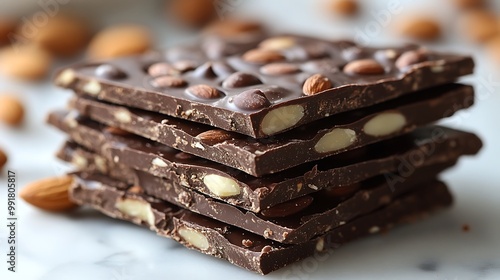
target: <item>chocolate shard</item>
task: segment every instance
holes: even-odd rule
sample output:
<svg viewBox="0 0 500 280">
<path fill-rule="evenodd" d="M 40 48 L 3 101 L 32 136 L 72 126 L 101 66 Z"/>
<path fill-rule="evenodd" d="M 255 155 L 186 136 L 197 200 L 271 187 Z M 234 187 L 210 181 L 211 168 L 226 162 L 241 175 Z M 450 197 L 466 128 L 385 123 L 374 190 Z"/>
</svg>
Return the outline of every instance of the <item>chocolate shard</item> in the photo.
<svg viewBox="0 0 500 280">
<path fill-rule="evenodd" d="M 114 66 L 126 72 L 118 78 L 112 75 L 98 75 L 100 63 L 81 63 L 62 70 L 56 75 L 55 84 L 73 90 L 78 94 L 109 102 L 152 111 L 205 124 L 257 138 L 269 137 L 335 114 L 371 106 L 405 95 L 411 95 L 417 91 L 454 82 L 458 77 L 473 73 L 474 63 L 471 57 L 427 51 L 424 57 L 404 63 L 406 67 L 401 67 L 400 56 L 421 49 L 414 45 L 390 48 L 364 48 L 347 41 L 332 41 L 300 36 L 275 36 L 262 40 L 256 37 L 248 42 L 240 44 L 216 39 L 216 54 L 212 53 L 215 48 L 205 48 L 207 40 L 213 42 L 213 38 L 188 46 L 173 47 L 162 52 L 109 60 L 102 63 Z M 204 65 L 208 67 L 176 73 L 182 83 L 175 83 L 176 87 L 155 87 L 151 81 L 155 78 L 144 70 L 156 63 L 174 65 L 189 59 L 195 65 Z M 268 106 L 241 109 L 232 103 L 233 98 L 244 90 L 253 89 L 264 91 L 271 86 L 286 89 Z M 331 86 L 313 95 L 303 93 L 303 84 L 306 79 L 319 73 L 330 81 Z M 204 99 L 186 93 L 186 86 L 204 85 L 219 91 L 218 98 Z M 222 87 L 223 81 L 236 72 L 243 72 L 253 77 L 254 82 L 240 84 L 244 87 Z M 266 74 L 267 64 L 284 63 L 291 70 Z M 362 58 L 343 54 L 347 51 L 362 54 Z M 227 66 L 224 71 L 218 71 L 215 67 L 216 63 Z M 289 118 L 281 118 L 285 113 Z"/>
<path fill-rule="evenodd" d="M 119 128 L 191 154 L 235 168 L 257 177 L 282 171 L 298 165 L 328 157 L 407 133 L 421 126 L 433 123 L 458 111 L 472 106 L 474 102 L 473 87 L 455 84 L 428 90 L 378 105 L 326 118 L 277 136 L 265 139 L 256 139 L 239 135 L 235 133 L 227 132 L 231 137 L 212 143 L 200 140 L 197 136 L 208 131 L 214 131 L 213 127 L 198 124 L 142 110 L 138 110 L 85 98 L 72 99 L 71 106 L 82 114 L 96 121 Z M 268 106 L 269 101 L 265 93 L 259 90 L 247 90 L 234 97 L 233 103 L 237 106 Z M 209 89 L 200 92 L 208 96 L 217 96 L 217 92 Z M 190 114 L 196 114 L 196 111 L 191 111 Z"/>
</svg>

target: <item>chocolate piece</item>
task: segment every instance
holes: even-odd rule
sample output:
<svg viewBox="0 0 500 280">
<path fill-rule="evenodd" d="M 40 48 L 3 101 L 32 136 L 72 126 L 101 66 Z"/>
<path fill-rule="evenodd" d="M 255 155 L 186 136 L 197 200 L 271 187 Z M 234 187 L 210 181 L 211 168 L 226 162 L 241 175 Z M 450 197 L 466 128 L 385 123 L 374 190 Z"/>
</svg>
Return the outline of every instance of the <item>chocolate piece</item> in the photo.
<svg viewBox="0 0 500 280">
<path fill-rule="evenodd" d="M 417 191 L 408 194 L 394 201 L 387 206 L 374 212 L 358 218 L 325 234 L 314 239 L 300 244 L 288 245 L 279 243 L 197 214 L 179 208 L 171 204 L 146 196 L 117 189 L 112 180 L 107 180 L 104 184 L 84 174 L 80 174 L 70 191 L 72 199 L 80 204 L 88 205 L 111 217 L 128 221 L 145 226 L 163 236 L 174 239 L 189 248 L 197 250 L 203 253 L 227 260 L 233 264 L 261 274 L 266 274 L 297 261 L 333 248 L 337 248 L 342 244 L 367 235 L 386 231 L 397 224 L 411 222 L 424 217 L 451 204 L 452 198 L 445 185 L 441 182 L 431 181 L 419 187 Z"/>
<path fill-rule="evenodd" d="M 268 39 L 260 44 L 265 47 L 255 48 L 260 43 L 251 41 L 247 44 L 237 44 L 228 52 L 232 55 L 215 60 L 207 59 L 207 52 L 199 47 L 206 44 L 200 42 L 194 46 L 175 47 L 162 52 L 140 56 L 114 59 L 107 62 L 125 71 L 128 77 L 121 80 L 104 78 L 95 74 L 95 70 L 100 64 L 90 63 L 76 65 L 61 71 L 56 78 L 56 84 L 73 90 L 80 95 L 89 96 L 110 102 L 162 113 L 172 116 L 206 124 L 219 128 L 259 138 L 275 135 L 322 118 L 343 112 L 367 107 L 424 89 L 452 82 L 461 76 L 472 73 L 474 63 L 470 57 L 432 52 L 426 52 L 425 61 L 418 61 L 410 67 L 398 68 L 394 59 L 377 60 L 381 50 L 395 58 L 406 52 L 420 49 L 416 46 L 378 49 L 357 47 L 354 43 L 343 41 L 332 42 L 319 39 L 296 36 L 282 36 Z M 145 71 L 152 62 L 174 64 L 187 59 L 200 66 L 194 70 L 181 73 L 179 77 L 186 81 L 186 86 L 206 85 L 220 92 L 215 99 L 199 99 L 191 94 L 187 94 L 186 87 L 174 88 L 155 88 L 150 82 L 154 77 Z M 235 96 L 248 89 L 256 89 L 266 92 L 270 87 L 279 92 L 280 98 L 270 99 L 271 104 L 265 108 L 239 109 L 233 105 L 232 101 Z M 328 78 L 333 87 L 310 96 L 305 95 L 302 89 L 304 81 L 315 74 L 320 74 Z M 228 76 L 237 72 L 243 72 L 251 75 L 263 84 L 245 83 L 246 87 L 226 87 L 220 86 Z M 303 71 L 296 72 L 284 71 L 284 75 L 268 75 L 260 71 L 267 64 L 276 62 L 292 64 Z M 344 50 L 358 48 L 367 62 L 369 58 L 370 63 L 351 71 L 353 62 L 359 66 L 359 62 L 343 55 Z M 220 74 L 214 69 L 216 64 L 227 65 L 225 73 Z M 230 41 L 224 42 L 219 40 L 216 44 L 223 45 L 220 49 L 229 50 Z M 342 71 L 347 64 L 348 71 Z"/>
<path fill-rule="evenodd" d="M 157 176 L 180 181 L 185 186 L 196 190 L 202 193 L 254 212 L 260 211 L 289 200 L 315 192 L 324 187 L 337 188 L 350 185 L 387 172 L 395 172 L 406 169 L 411 174 L 416 167 L 445 162 L 461 155 L 476 154 L 483 144 L 475 135 L 441 127 L 430 127 L 419 129 L 411 134 L 352 151 L 261 178 L 257 178 L 219 164 L 182 153 L 179 157 L 179 152 L 164 145 L 132 135 L 126 136 L 113 135 L 102 131 L 103 125 L 84 119 L 75 119 L 65 113 L 52 113 L 49 117 L 49 122 L 67 133 L 74 141 L 90 150 L 105 156 L 108 160 L 128 166 L 134 169 L 145 171 Z M 234 180 L 235 184 L 229 181 L 231 186 L 240 186 L 240 194 L 227 197 L 216 196 L 205 184 L 202 179 L 207 175 L 217 175 L 224 179 Z"/>
<path fill-rule="evenodd" d="M 448 85 L 374 106 L 330 117 L 271 138 L 259 140 L 228 132 L 229 137 L 223 141 L 213 143 L 202 141 L 196 136 L 214 128 L 158 114 L 95 101 L 90 99 L 79 98 L 72 100 L 72 106 L 81 113 L 99 122 L 120 128 L 186 152 L 238 169 L 255 176 L 260 176 L 281 171 L 301 164 L 319 159 L 409 132 L 417 127 L 437 121 L 473 104 L 474 96 L 472 86 Z M 269 102 L 265 94 L 257 90 L 248 90 L 234 97 L 233 104 L 241 108 L 249 108 L 263 106 Z M 208 99 L 210 90 L 205 90 L 202 95 Z"/>
<path fill-rule="evenodd" d="M 159 178 L 147 173 L 107 163 L 108 170 L 121 170 L 123 176 L 115 173 L 114 179 L 122 180 L 131 174 L 136 174 L 137 180 L 128 182 L 130 186 L 139 185 L 149 195 L 211 218 L 282 243 L 293 244 L 302 243 L 354 219 L 359 216 L 373 211 L 386 205 L 399 196 L 412 190 L 423 182 L 435 177 L 444 170 L 454 165 L 455 161 L 424 167 L 420 168 L 400 182 L 389 181 L 387 175 L 376 177 L 357 184 L 348 186 L 350 193 L 339 193 L 325 189 L 267 209 L 261 215 L 242 210 L 232 205 L 214 200 L 185 187 L 173 180 Z M 80 151 L 80 156 L 93 163 L 94 154 Z M 400 173 L 391 175 L 401 177 Z M 95 177 L 100 178 L 96 173 Z"/>
</svg>

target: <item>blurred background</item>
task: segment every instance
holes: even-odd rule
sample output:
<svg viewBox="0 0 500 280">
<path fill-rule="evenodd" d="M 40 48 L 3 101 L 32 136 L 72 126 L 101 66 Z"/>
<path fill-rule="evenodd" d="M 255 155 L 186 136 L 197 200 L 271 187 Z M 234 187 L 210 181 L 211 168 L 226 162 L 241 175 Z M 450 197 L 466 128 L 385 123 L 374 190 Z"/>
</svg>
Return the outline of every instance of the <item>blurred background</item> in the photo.
<svg viewBox="0 0 500 280">
<path fill-rule="evenodd" d="M 453 211 L 420 225 L 411 226 L 398 232 L 389 243 L 400 245 L 389 248 L 369 240 L 362 245 L 357 244 L 341 258 L 327 260 L 333 265 L 322 265 L 313 273 L 297 278 L 306 279 L 335 272 L 342 277 L 355 279 L 381 273 L 388 279 L 500 279 L 500 227 L 498 220 L 500 193 L 497 188 L 500 181 L 498 166 L 500 135 L 498 123 L 500 103 L 500 1 L 456 0 L 390 0 L 386 1 L 370 0 L 152 0 L 147 1 L 117 0 L 98 1 L 88 0 L 40 0 L 34 1 L 2 0 L 0 4 L 0 210 L 0 219 L 6 218 L 6 170 L 16 171 L 18 188 L 34 180 L 63 174 L 69 168 L 55 159 L 54 153 L 63 142 L 64 136 L 44 124 L 45 117 L 50 110 L 64 107 L 70 94 L 50 84 L 53 73 L 59 67 L 85 59 L 99 59 L 133 54 L 195 40 L 199 35 L 228 36 L 258 30 L 266 30 L 270 32 L 299 33 L 333 39 L 351 39 L 359 44 L 384 46 L 413 42 L 437 49 L 474 55 L 477 65 L 476 74 L 463 81 L 475 85 L 478 101 L 473 109 L 459 114 L 444 122 L 449 125 L 478 133 L 486 143 L 480 157 L 463 160 L 459 166 L 445 176 L 457 197 L 457 205 Z M 162 251 L 173 244 L 162 239 L 120 223 L 67 216 L 56 216 L 41 212 L 19 201 L 19 273 L 7 273 L 4 264 L 0 265 L 0 279 L 70 279 L 90 279 L 143 279 L 168 273 L 172 275 L 205 276 L 209 278 L 238 275 L 241 279 L 254 276 L 225 264 L 185 250 L 176 252 L 178 258 Z M 413 271 L 417 256 L 428 259 L 432 269 Z M 0 254 L 4 254 L 6 230 L 4 226 L 0 230 Z M 131 245 L 125 237 L 150 237 L 139 245 Z M 179 259 L 197 261 L 201 264 L 197 273 Z M 116 236 L 101 228 L 112 222 Z M 283 271 L 268 278 L 286 278 Z M 462 228 L 465 223 L 471 232 L 464 234 Z M 85 235 L 81 233 L 81 223 L 86 225 Z M 353 262 L 366 264 L 359 270 Z M 416 252 L 405 256 L 404 251 Z"/>
</svg>

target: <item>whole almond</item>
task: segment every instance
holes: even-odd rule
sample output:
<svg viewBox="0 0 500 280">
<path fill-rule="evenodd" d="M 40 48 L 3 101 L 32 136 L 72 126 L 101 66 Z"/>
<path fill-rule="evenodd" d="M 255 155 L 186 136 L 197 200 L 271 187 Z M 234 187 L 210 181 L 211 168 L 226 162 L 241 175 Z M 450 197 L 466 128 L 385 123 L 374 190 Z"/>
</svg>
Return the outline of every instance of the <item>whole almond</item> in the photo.
<svg viewBox="0 0 500 280">
<path fill-rule="evenodd" d="M 32 183 L 23 188 L 20 192 L 20 197 L 29 203 L 44 210 L 53 211 L 63 211 L 71 209 L 77 206 L 77 205 L 69 199 L 69 190 L 74 178 L 70 176 L 64 176 L 62 177 L 55 177 L 43 179 Z"/>
<path fill-rule="evenodd" d="M 256 49 L 255 49 L 247 51 L 243 56 L 243 59 L 248 62 L 262 64 L 280 61 L 284 60 L 286 58 L 279 52 L 274 50 Z"/>
<path fill-rule="evenodd" d="M 356 0 L 333 0 L 330 5 L 330 10 L 335 13 L 339 15 L 346 16 L 351 16 L 357 13 L 359 9 L 359 6 Z"/>
<path fill-rule="evenodd" d="M 288 63 L 272 63 L 265 65 L 260 68 L 260 72 L 266 75 L 281 75 L 290 74 L 294 73 L 299 72 L 299 68 L 296 65 Z"/>
<path fill-rule="evenodd" d="M 489 11 L 485 10 L 473 10 L 464 14 L 460 21 L 459 25 L 463 33 L 469 40 L 477 43 L 481 43 L 486 41 L 494 37 L 500 31 L 500 27 L 497 20 L 495 14 Z"/>
<path fill-rule="evenodd" d="M 24 118 L 24 108 L 22 104 L 16 97 L 9 95 L 0 95 L 0 121 L 8 125 L 12 126 L 16 126 L 20 125 Z"/>
<path fill-rule="evenodd" d="M 185 90 L 188 92 L 188 93 L 200 98 L 209 99 L 213 99 L 218 98 L 222 95 L 221 94 L 218 90 L 210 86 L 206 85 L 194 85 L 196 86 L 192 86 Z"/>
<path fill-rule="evenodd" d="M 9 43 L 10 37 L 12 35 L 16 28 L 17 22 L 14 20 L 6 18 L 0 18 L 0 46 Z"/>
<path fill-rule="evenodd" d="M 142 26 L 136 25 L 116 25 L 104 29 L 94 36 L 89 45 L 88 52 L 89 57 L 95 59 L 101 59 L 117 57 L 143 53 L 150 49 L 152 40 L 148 29 Z"/>
<path fill-rule="evenodd" d="M 304 84 L 303 87 L 303 93 L 308 96 L 317 94 L 318 93 L 325 91 L 329 89 L 333 86 L 330 80 L 326 77 L 320 74 L 315 74 L 307 79 Z"/>
<path fill-rule="evenodd" d="M 441 36 L 441 28 L 439 23 L 435 20 L 431 18 L 423 17 L 417 17 L 408 17 L 403 20 L 399 23 L 399 33 L 404 36 L 420 40 L 435 40 Z"/>
<path fill-rule="evenodd" d="M 14 45 L 0 50 L 0 73 L 17 79 L 33 81 L 42 79 L 46 76 L 50 68 L 52 61 L 50 54 L 40 48 L 30 45 Z"/>
<path fill-rule="evenodd" d="M 159 63 L 155 63 L 148 67 L 148 74 L 151 76 L 155 77 L 167 75 L 179 75 L 180 73 L 181 72 L 169 64 L 165 62 L 157 62 Z"/>
<path fill-rule="evenodd" d="M 0 173 L 7 162 L 7 156 L 5 152 L 0 148 Z"/>
<path fill-rule="evenodd" d="M 248 21 L 236 19 L 226 19 L 222 20 L 218 20 L 213 22 L 204 29 L 204 34 L 225 37 L 229 37 L 247 34 L 254 33 L 263 32 L 263 28 L 261 24 L 257 22 L 252 21 Z"/>
<path fill-rule="evenodd" d="M 21 37 L 29 42 L 33 43 L 55 55 L 62 56 L 72 56 L 84 49 L 90 38 L 90 32 L 86 23 L 77 17 L 70 15 L 59 14 L 53 17 L 49 17 L 48 21 L 43 25 L 38 26 L 33 36 L 24 35 L 25 30 L 30 30 L 32 23 L 27 21 L 17 29 L 16 35 Z"/>
<path fill-rule="evenodd" d="M 292 37 L 286 36 L 282 36 L 280 37 L 274 37 L 266 39 L 259 44 L 259 48 L 267 50 L 281 50 L 289 48 L 295 45 L 296 43 L 295 39 Z"/>
<path fill-rule="evenodd" d="M 404 53 L 396 60 L 395 64 L 397 68 L 401 70 L 405 69 L 409 66 L 422 62 L 427 60 L 428 58 L 427 52 L 424 50 L 411 50 L 413 51 L 408 51 Z"/>
<path fill-rule="evenodd" d="M 484 7 L 485 3 L 485 1 L 483 0 L 451 0 L 451 1 L 454 5 L 460 9 L 466 10 L 467 9 L 472 9 L 477 8 Z"/>
<path fill-rule="evenodd" d="M 167 76 L 160 76 L 162 77 L 158 77 L 154 78 L 151 82 L 151 85 L 157 88 L 176 88 L 183 87 L 187 85 L 187 82 L 183 79 L 179 77 Z"/>
<path fill-rule="evenodd" d="M 361 60 L 356 60 L 349 63 L 344 67 L 344 72 L 349 74 L 366 75 L 378 75 L 383 74 L 386 72 L 385 71 L 382 65 L 381 65 L 376 61 L 372 59 L 359 59 Z"/>
<path fill-rule="evenodd" d="M 500 34 L 487 41 L 486 45 L 486 49 L 489 55 L 493 58 L 497 65 L 500 64 Z"/>
<path fill-rule="evenodd" d="M 217 14 L 215 9 L 215 5 L 214 0 L 171 0 L 173 1 L 168 1 L 167 10 L 170 15 L 175 18 L 182 23 L 191 26 L 198 27 L 202 26 L 216 18 Z"/>
<path fill-rule="evenodd" d="M 211 145 L 217 144 L 234 138 L 233 134 L 230 133 L 226 131 L 218 129 L 212 129 L 214 130 L 209 130 L 201 133 L 196 136 L 199 140 L 206 144 Z"/>
</svg>

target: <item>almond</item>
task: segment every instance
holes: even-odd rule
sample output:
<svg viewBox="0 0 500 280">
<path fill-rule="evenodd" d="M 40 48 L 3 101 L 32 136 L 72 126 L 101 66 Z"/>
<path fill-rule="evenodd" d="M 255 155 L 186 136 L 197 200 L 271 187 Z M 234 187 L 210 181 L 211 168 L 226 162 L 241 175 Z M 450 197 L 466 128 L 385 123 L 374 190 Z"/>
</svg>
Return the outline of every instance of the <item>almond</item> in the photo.
<svg viewBox="0 0 500 280">
<path fill-rule="evenodd" d="M 35 46 L 29 45 L 17 45 L 9 47 L 0 50 L 0 72 L 10 77 L 28 81 L 40 80 L 46 76 L 50 68 L 52 61 L 50 54 L 43 50 Z"/>
<path fill-rule="evenodd" d="M 214 35 L 224 37 L 229 37 L 247 34 L 254 33 L 263 32 L 263 28 L 261 24 L 257 22 L 252 21 L 248 21 L 236 19 L 224 19 L 223 21 L 219 20 L 213 22 L 204 29 L 203 33 L 210 35 Z"/>
<path fill-rule="evenodd" d="M 13 96 L 9 95 L 0 95 L 0 121 L 5 123 L 11 126 L 17 126 L 23 121 L 24 117 L 24 108 L 22 104 L 18 99 Z"/>
<path fill-rule="evenodd" d="M 344 72 L 348 74 L 367 75 L 378 75 L 386 73 L 383 67 L 383 66 L 379 64 L 376 60 L 370 59 L 359 59 L 361 60 L 356 60 L 349 63 L 344 67 Z"/>
<path fill-rule="evenodd" d="M 155 78 L 151 81 L 151 85 L 156 88 L 176 88 L 183 87 L 187 85 L 187 82 L 183 79 L 179 77 L 167 76 L 161 76 Z"/>
<path fill-rule="evenodd" d="M 474 42 L 481 43 L 486 41 L 490 39 L 496 35 L 500 30 L 495 14 L 489 11 L 485 10 L 474 10 L 467 13 L 461 18 L 460 27 L 462 29 L 462 33 L 470 40 Z"/>
<path fill-rule="evenodd" d="M 288 63 L 270 63 L 260 68 L 260 72 L 266 75 L 281 75 L 290 74 L 298 72 L 300 70 L 296 65 Z"/>
<path fill-rule="evenodd" d="M 108 126 L 103 130 L 106 132 L 114 135 L 125 136 L 127 136 L 133 134 L 129 132 L 117 127 Z"/>
<path fill-rule="evenodd" d="M 247 51 L 243 56 L 243 59 L 248 62 L 262 64 L 280 61 L 284 60 L 285 58 L 280 52 L 273 50 L 255 49 Z"/>
<path fill-rule="evenodd" d="M 332 84 L 330 80 L 326 77 L 320 74 L 315 74 L 307 79 L 304 84 L 303 87 L 303 93 L 308 96 L 316 94 L 332 88 Z"/>
<path fill-rule="evenodd" d="M 29 42 L 33 43 L 55 55 L 64 56 L 72 56 L 83 50 L 90 38 L 90 32 L 85 22 L 72 15 L 56 15 L 58 16 L 50 17 L 46 24 L 40 25 L 34 35 L 30 37 L 24 36 Z M 23 30 L 29 28 L 29 26 L 21 25 L 17 33 L 23 38 Z"/>
<path fill-rule="evenodd" d="M 430 18 L 424 17 L 419 17 L 417 16 L 415 17 L 406 18 L 405 20 L 400 22 L 399 33 L 404 36 L 420 40 L 435 40 L 441 36 L 441 28 L 439 23 L 435 20 Z"/>
<path fill-rule="evenodd" d="M 7 156 L 3 150 L 1 148 L 0 151 L 0 171 L 1 171 L 3 167 L 4 167 L 7 162 Z"/>
<path fill-rule="evenodd" d="M 166 2 L 168 3 L 167 9 L 169 13 L 178 20 L 186 25 L 193 26 L 197 27 L 202 26 L 211 21 L 217 16 L 214 0 L 174 0 Z M 218 3 L 221 5 L 226 5 L 222 3 Z"/>
<path fill-rule="evenodd" d="M 104 29 L 94 36 L 90 43 L 88 51 L 88 57 L 95 59 L 100 59 L 111 58 L 130 55 L 143 53 L 150 49 L 152 42 L 148 29 L 139 25 L 116 25 Z"/>
<path fill-rule="evenodd" d="M 281 36 L 279 37 L 274 37 L 266 39 L 259 44 L 259 48 L 267 50 L 283 50 L 291 47 L 295 45 L 296 43 L 295 39 L 293 37 L 287 36 Z"/>
<path fill-rule="evenodd" d="M 214 130 L 209 130 L 201 133 L 196 136 L 199 140 L 206 144 L 211 145 L 217 144 L 234 138 L 232 134 L 226 131 L 218 129 L 212 129 Z"/>
<path fill-rule="evenodd" d="M 32 183 L 23 188 L 20 192 L 20 197 L 24 199 L 27 202 L 41 209 L 51 211 L 63 211 L 71 209 L 77 206 L 77 205 L 69 199 L 69 191 L 70 187 L 73 182 L 73 177 L 69 176 L 46 178 Z"/>
<path fill-rule="evenodd" d="M 489 40 L 488 41 L 486 44 L 486 49 L 489 55 L 494 59 L 495 63 L 500 64 L 500 35 L 497 36 Z"/>
<path fill-rule="evenodd" d="M 188 93 L 197 97 L 205 99 L 213 99 L 218 98 L 222 95 L 221 94 L 218 90 L 210 86 L 206 85 L 197 85 L 187 88 L 186 90 Z"/>
<path fill-rule="evenodd" d="M 346 16 L 351 16 L 357 13 L 359 9 L 359 6 L 357 2 L 353 0 L 335 0 L 331 2 L 330 9 L 333 12 L 339 15 Z"/>
</svg>

